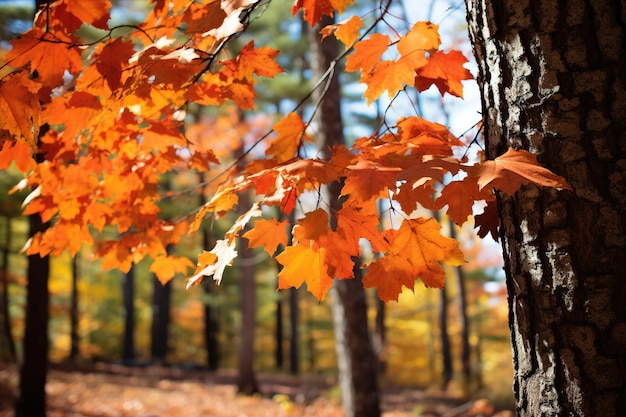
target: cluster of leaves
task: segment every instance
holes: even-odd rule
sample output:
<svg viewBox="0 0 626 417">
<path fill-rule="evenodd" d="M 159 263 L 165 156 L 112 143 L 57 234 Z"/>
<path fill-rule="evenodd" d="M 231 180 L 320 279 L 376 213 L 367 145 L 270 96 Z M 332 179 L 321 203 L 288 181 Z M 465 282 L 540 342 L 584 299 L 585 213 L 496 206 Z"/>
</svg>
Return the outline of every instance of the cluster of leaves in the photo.
<svg viewBox="0 0 626 417">
<path fill-rule="evenodd" d="M 99 241 L 96 253 L 107 268 L 129 269 L 131 264 L 149 255 L 164 282 L 194 266 L 188 259 L 167 254 L 164 247 L 197 230 L 208 215 L 218 217 L 237 209 L 241 215 L 213 249 L 200 254 L 189 287 L 208 275 L 220 282 L 225 267 L 237 256 L 236 241 L 252 219 L 257 219 L 243 237 L 272 255 L 283 248 L 277 259 L 284 267 L 279 276 L 279 288 L 303 284 L 321 300 L 335 279 L 353 278 L 353 258 L 359 256 L 364 239 L 382 256 L 368 265 L 364 285 L 378 288 L 381 299 L 395 300 L 404 285 L 411 289 L 418 277 L 428 286 L 443 286 L 443 264 L 460 265 L 464 258 L 455 241 L 441 235 L 437 220 L 412 215 L 419 207 L 434 210 L 448 206 L 448 213 L 458 225 L 466 221 L 476 201 L 488 201 L 480 233 L 495 232 L 494 188 L 512 194 L 522 182 L 531 181 L 544 186 L 567 187 L 563 181 L 538 165 L 532 154 L 511 150 L 494 161 L 473 164 L 454 155 L 453 147 L 465 146 L 443 126 L 414 116 L 400 119 L 393 128 L 357 140 L 350 150 L 343 146 L 330 150 L 330 157 L 304 158 L 302 150 L 315 134 L 296 112 L 287 115 L 275 123 L 272 134 L 261 137 L 255 145 L 265 152 L 247 163 L 222 167 L 217 191 L 194 215 L 166 221 L 159 218 L 159 176 L 178 168 L 207 172 L 224 161 L 208 147 L 192 142 L 184 133 L 185 107 L 191 103 L 215 107 L 231 101 L 242 109 L 253 109 L 256 77 L 273 77 L 283 70 L 273 61 L 279 52 L 250 42 L 233 57 L 227 55 L 223 46 L 246 26 L 250 15 L 261 2 L 253 0 L 228 0 L 203 2 L 154 0 L 153 9 L 141 24 L 126 28 L 108 28 L 110 0 L 58 0 L 39 12 L 33 29 L 13 40 L 0 86 L 0 170 L 13 162 L 27 176 L 16 188 L 33 190 L 25 202 L 25 214 L 39 213 L 52 226 L 29 242 L 27 253 L 54 254 L 66 249 L 75 254 L 81 245 L 112 228 L 115 236 Z M 369 31 L 358 16 L 323 29 L 323 36 L 335 36 L 352 52 L 346 60 L 346 71 L 359 72 L 366 89 L 364 96 L 370 104 L 387 91 L 390 98 L 406 87 L 422 91 L 434 85 L 442 92 L 462 97 L 462 81 L 472 76 L 462 65 L 467 61 L 459 51 L 443 52 L 436 25 L 422 21 L 395 38 Z M 302 9 L 305 20 L 314 26 L 322 16 L 344 11 L 354 0 L 296 0 L 292 12 Z M 264 208 L 278 207 L 285 216 L 292 213 L 304 194 L 317 195 L 315 208 L 302 211 L 293 229 L 284 219 L 263 218 Z M 324 198 L 321 187 L 339 181 L 345 203 L 335 212 Z M 103 31 L 102 39 L 86 45 L 78 35 L 83 23 Z M 400 218 L 384 226 L 377 209 L 382 200 Z M 253 191 L 256 197 L 252 207 L 237 207 L 241 193 Z"/>
</svg>

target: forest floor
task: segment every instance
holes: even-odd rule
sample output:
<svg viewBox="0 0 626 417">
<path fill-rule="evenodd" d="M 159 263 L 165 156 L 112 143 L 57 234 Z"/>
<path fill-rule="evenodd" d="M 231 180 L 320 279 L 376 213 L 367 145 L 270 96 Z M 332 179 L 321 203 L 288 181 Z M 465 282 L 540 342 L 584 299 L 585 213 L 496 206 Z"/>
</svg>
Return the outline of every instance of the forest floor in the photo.
<svg viewBox="0 0 626 417">
<path fill-rule="evenodd" d="M 194 370 L 183 370 L 171 367 L 125 367 L 117 365 L 100 364 L 87 367 L 52 366 L 48 376 L 47 397 L 48 417 L 343 417 L 334 379 L 317 376 L 297 376 L 260 373 L 257 377 L 262 394 L 250 397 L 238 396 L 236 392 L 236 376 L 233 370 L 213 372 Z M 506 410 L 495 413 L 493 406 L 485 400 L 470 400 L 451 397 L 441 392 L 402 387 L 392 387 L 385 384 L 382 394 L 383 417 L 470 417 L 489 416 L 508 417 L 514 414 Z M 12 416 L 18 378 L 17 366 L 0 366 L 0 417 Z"/>
</svg>

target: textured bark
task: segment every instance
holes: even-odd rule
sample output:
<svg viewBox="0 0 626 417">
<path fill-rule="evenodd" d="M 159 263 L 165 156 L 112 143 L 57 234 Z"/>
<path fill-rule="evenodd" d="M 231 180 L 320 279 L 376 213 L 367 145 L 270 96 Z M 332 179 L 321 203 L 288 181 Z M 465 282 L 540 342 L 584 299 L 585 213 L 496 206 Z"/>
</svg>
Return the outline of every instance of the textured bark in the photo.
<svg viewBox="0 0 626 417">
<path fill-rule="evenodd" d="M 561 191 L 525 186 L 513 197 L 500 194 L 499 201 L 510 308 L 510 324 L 515 372 L 514 383 L 518 416 L 626 416 L 626 262 L 626 84 L 624 32 L 626 7 L 623 1 L 467 0 L 470 34 L 479 66 L 488 157 L 493 158 L 511 146 L 535 153 L 542 164 L 567 179 L 574 191 Z"/>
<path fill-rule="evenodd" d="M 299 320 L 299 314 L 298 291 L 296 288 L 289 288 L 289 314 L 290 318 L 289 325 L 290 328 L 289 341 L 290 373 L 294 375 L 299 374 L 299 334 L 298 330 Z"/>
<path fill-rule="evenodd" d="M 20 392 L 16 407 L 16 417 L 44 417 L 46 404 L 45 388 L 48 363 L 48 349 L 49 345 L 48 338 L 49 294 L 48 290 L 49 268 L 49 258 L 31 254 L 28 259 L 26 312 L 25 329 L 23 343 L 23 360 L 20 370 Z M 46 230 L 48 224 L 42 222 L 38 214 L 29 215 L 30 235 Z"/>
<path fill-rule="evenodd" d="M 377 364 L 369 334 L 365 294 L 360 278 L 360 263 L 355 258 L 354 279 L 336 280 L 331 290 L 332 302 L 332 311 L 335 333 L 340 386 L 343 404 L 346 417 L 378 417 L 380 413 L 377 373 Z M 325 154 L 330 147 L 344 143 L 340 102 L 341 98 L 339 81 L 336 72 L 330 76 L 329 81 L 325 86 L 325 93 L 322 98 L 319 90 L 314 97 L 322 101 L 316 118 L 318 138 L 322 154 Z M 315 79 L 320 79 L 326 70 L 334 65 L 333 60 L 338 54 L 337 40 L 333 37 L 328 37 L 321 43 L 319 39 L 319 28 L 332 23 L 333 19 L 324 16 L 318 27 L 311 31 L 312 66 Z M 332 212 L 339 210 L 342 204 L 340 197 L 341 184 L 337 181 L 328 185 L 327 190 Z M 331 215 L 331 228 L 335 225 Z"/>
</svg>

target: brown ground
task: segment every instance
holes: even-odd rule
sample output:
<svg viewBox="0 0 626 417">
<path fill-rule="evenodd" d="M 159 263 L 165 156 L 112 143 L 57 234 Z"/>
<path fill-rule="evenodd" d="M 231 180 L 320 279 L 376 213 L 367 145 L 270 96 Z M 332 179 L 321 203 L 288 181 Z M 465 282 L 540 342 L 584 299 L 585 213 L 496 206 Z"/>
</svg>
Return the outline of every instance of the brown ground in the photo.
<svg viewBox="0 0 626 417">
<path fill-rule="evenodd" d="M 54 366 L 49 374 L 47 387 L 48 399 L 48 417 L 298 417 L 342 417 L 343 413 L 338 401 L 333 379 L 319 377 L 295 377 L 288 375 L 262 374 L 258 376 L 262 394 L 255 397 L 236 396 L 235 376 L 233 372 L 221 371 L 214 373 L 159 367 L 131 368 L 113 365 L 99 365 L 83 368 Z M 485 402 L 466 401 L 416 389 L 384 387 L 382 403 L 384 417 L 458 417 L 492 415 L 487 404 L 486 414 L 477 413 Z M 12 408 L 17 384 L 17 366 L 0 367 L 0 417 L 13 416 Z M 513 415 L 499 413 L 499 417 Z"/>
</svg>

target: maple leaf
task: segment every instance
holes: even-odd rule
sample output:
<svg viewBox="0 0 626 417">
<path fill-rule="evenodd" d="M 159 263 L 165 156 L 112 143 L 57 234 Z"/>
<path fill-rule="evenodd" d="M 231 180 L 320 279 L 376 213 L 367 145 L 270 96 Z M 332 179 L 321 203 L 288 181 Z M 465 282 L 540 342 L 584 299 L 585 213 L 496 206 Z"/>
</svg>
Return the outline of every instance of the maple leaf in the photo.
<svg viewBox="0 0 626 417">
<path fill-rule="evenodd" d="M 355 15 L 349 19 L 332 25 L 325 26 L 320 32 L 323 39 L 333 33 L 334 33 L 336 38 L 339 40 L 348 48 L 352 45 L 359 36 L 359 31 L 363 26 L 361 18 Z"/>
<path fill-rule="evenodd" d="M 2 143 L 0 150 L 0 170 L 7 169 L 13 161 L 17 169 L 22 173 L 26 173 L 37 166 L 32 154 L 33 153 L 32 148 L 28 144 L 21 142 L 15 142 L 8 140 Z"/>
<path fill-rule="evenodd" d="M 523 183 L 533 183 L 540 186 L 571 190 L 571 188 L 564 179 L 538 164 L 536 156 L 524 150 L 516 150 L 510 147 L 506 153 L 498 157 L 492 161 L 485 161 L 477 167 L 478 185 L 481 190 L 487 187 L 492 187 L 505 192 L 510 195 L 513 195 Z"/>
<path fill-rule="evenodd" d="M 109 11 L 111 8 L 111 0 L 65 0 L 64 2 L 67 6 L 67 10 L 77 18 L 81 22 L 102 29 L 108 29 L 107 23 L 110 18 Z"/>
<path fill-rule="evenodd" d="M 258 203 L 254 203 L 251 208 L 241 215 L 231 227 L 225 234 L 225 235 L 231 242 L 239 232 L 246 227 L 247 223 L 254 217 L 259 217 L 263 214 L 259 208 Z"/>
<path fill-rule="evenodd" d="M 128 62 L 135 52 L 132 41 L 125 41 L 120 37 L 114 41 L 106 44 L 102 49 L 95 62 L 95 66 L 106 82 L 111 90 L 115 91 L 122 87 L 122 71 L 128 66 Z"/>
<path fill-rule="evenodd" d="M 323 235 L 327 234 L 329 230 L 328 214 L 324 209 L 320 208 L 319 209 L 306 213 L 304 218 L 298 220 L 298 225 L 294 227 L 293 234 L 293 238 L 295 242 L 303 242 L 311 240 L 316 241 Z"/>
<path fill-rule="evenodd" d="M 298 150 L 303 140 L 311 141 L 305 134 L 305 125 L 300 116 L 295 113 L 290 113 L 274 125 L 274 130 L 278 135 L 272 139 L 269 146 L 265 152 L 266 156 L 271 156 L 279 161 L 286 161 L 294 157 Z"/>
<path fill-rule="evenodd" d="M 496 200 L 493 199 L 488 201 L 483 213 L 479 214 L 475 216 L 475 225 L 478 229 L 476 233 L 479 237 L 483 238 L 487 236 L 487 234 L 491 234 L 493 239 L 497 242 L 499 239 L 499 217 Z"/>
<path fill-rule="evenodd" d="M 193 268 L 193 265 L 188 258 L 171 255 L 164 255 L 162 256 L 157 256 L 152 263 L 149 270 L 154 273 L 161 284 L 164 285 L 174 277 L 178 273 L 186 274 L 189 268 Z"/>
<path fill-rule="evenodd" d="M 458 226 L 462 225 L 473 212 L 474 203 L 478 201 L 489 199 L 490 195 L 479 189 L 476 177 L 467 177 L 460 181 L 453 181 L 445 185 L 441 193 L 441 196 L 437 199 L 433 208 L 435 210 L 439 210 L 446 205 L 448 205 L 447 214 Z"/>
<path fill-rule="evenodd" d="M 363 285 L 367 288 L 377 287 L 379 296 L 383 301 L 396 300 L 404 285 L 412 291 L 414 281 L 419 278 L 428 287 L 443 288 L 444 272 L 441 263 L 457 266 L 464 264 L 464 258 L 456 240 L 442 236 L 440 232 L 441 227 L 435 219 L 418 218 L 405 220 L 398 230 L 387 230 L 384 235 L 386 240 L 390 241 L 390 248 L 384 256 L 368 265 L 368 271 L 363 280 Z"/>
<path fill-rule="evenodd" d="M 77 47 L 68 47 L 67 43 L 70 43 L 70 39 L 66 39 L 57 33 L 56 37 L 48 32 L 43 32 L 39 29 L 32 29 L 11 41 L 13 47 L 7 56 L 13 66 L 20 67 L 29 64 L 31 72 L 37 72 L 38 76 L 36 80 L 46 87 L 53 88 L 62 85 L 65 71 L 73 75 L 77 74 L 82 67 L 82 57 Z"/>
<path fill-rule="evenodd" d="M 395 183 L 401 168 L 381 166 L 371 161 L 363 160 L 354 165 L 350 166 L 342 190 L 342 195 L 349 195 L 353 198 L 356 198 L 364 202 L 383 196 L 385 191 L 390 188 L 395 189 Z"/>
<path fill-rule="evenodd" d="M 334 8 L 331 0 L 295 0 L 295 1 L 292 7 L 292 14 L 295 15 L 301 7 L 304 11 L 303 14 L 304 20 L 308 22 L 310 26 L 314 26 L 321 19 L 322 15 L 332 16 L 333 14 Z"/>
<path fill-rule="evenodd" d="M 355 44 L 354 47 L 355 52 L 349 56 L 346 61 L 346 71 L 351 72 L 360 70 L 364 73 L 370 73 L 380 61 L 383 53 L 387 51 L 390 41 L 389 37 L 387 35 L 379 34 L 372 34 L 366 39 L 360 41 Z"/>
<path fill-rule="evenodd" d="M 418 91 L 424 91 L 432 85 L 436 85 L 442 95 L 446 92 L 458 97 L 463 97 L 463 87 L 461 81 L 466 80 L 473 79 L 472 74 L 463 65 L 468 62 L 464 55 L 459 51 L 452 51 L 448 53 L 441 51 L 437 51 L 429 57 L 427 64 L 418 69 L 414 84 Z"/>
<path fill-rule="evenodd" d="M 27 71 L 19 71 L 10 74 L 2 78 L 0 85 L 0 128 L 6 130 L 18 140 L 28 144 L 34 147 L 38 134 L 41 109 L 39 101 L 36 94 L 40 87 L 40 85 L 29 79 Z"/>
<path fill-rule="evenodd" d="M 274 218 L 267 220 L 261 219 L 254 221 L 254 227 L 245 233 L 242 237 L 249 240 L 249 247 L 254 247 L 263 246 L 264 250 L 272 257 L 280 245 L 287 246 L 288 241 L 287 228 L 290 222 L 286 221 L 277 222 Z"/>
<path fill-rule="evenodd" d="M 239 72 L 243 79 L 251 79 L 253 74 L 266 77 L 272 77 L 284 71 L 275 61 L 275 59 L 278 55 L 280 51 L 264 46 L 255 49 L 254 41 L 249 41 L 241 50 L 236 59 L 238 66 Z"/>
<path fill-rule="evenodd" d="M 312 243 L 308 242 L 309 243 L 286 247 L 284 251 L 275 258 L 283 267 L 278 276 L 278 288 L 283 289 L 291 287 L 299 288 L 306 281 L 308 291 L 309 291 L 321 302 L 333 283 L 333 277 L 328 274 L 328 269 L 325 259 L 325 255 L 326 249 L 321 247 L 314 248 Z"/>
<path fill-rule="evenodd" d="M 188 289 L 199 284 L 204 276 L 213 276 L 213 280 L 218 284 L 221 283 L 224 271 L 227 266 L 232 266 L 233 261 L 237 256 L 238 254 L 235 248 L 236 241 L 217 240 L 216 244 L 210 253 L 215 256 L 205 255 L 199 259 L 196 271 L 187 281 L 186 288 Z"/>
<path fill-rule="evenodd" d="M 437 50 L 441 42 L 438 31 L 438 25 L 428 22 L 416 22 L 405 36 L 402 37 L 398 42 L 398 52 L 403 55 L 408 55 L 413 53 L 417 50 L 424 51 L 432 51 Z"/>
</svg>

